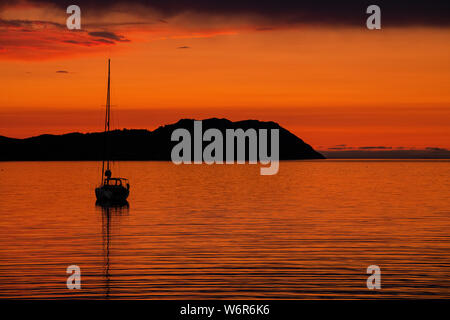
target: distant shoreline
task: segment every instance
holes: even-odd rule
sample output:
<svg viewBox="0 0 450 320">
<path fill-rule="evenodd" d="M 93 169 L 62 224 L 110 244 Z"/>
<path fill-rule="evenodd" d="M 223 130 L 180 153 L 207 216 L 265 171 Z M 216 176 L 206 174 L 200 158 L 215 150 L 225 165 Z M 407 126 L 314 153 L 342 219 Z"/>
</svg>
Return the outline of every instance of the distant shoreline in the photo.
<svg viewBox="0 0 450 320">
<path fill-rule="evenodd" d="M 327 150 L 323 151 L 318 151 L 329 159 L 358 159 L 362 160 L 367 159 L 393 159 L 391 160 L 400 159 L 398 160 L 406 159 L 429 160 L 441 160 L 450 159 L 450 150 L 446 150 L 444 149 L 436 151 L 437 150 L 417 149 L 407 149 L 403 150 L 379 150 L 375 151 L 359 150 L 331 151 Z"/>
<path fill-rule="evenodd" d="M 379 150 L 356 149 L 348 150 L 320 150 L 314 151 L 330 160 L 337 159 L 346 160 L 344 159 L 365 160 L 431 160 L 450 160 L 450 150 L 442 148 L 428 148 L 424 149 L 401 149 Z M 8 148 L 8 145 L 20 145 L 30 141 L 38 140 L 44 137 L 59 139 L 66 136 L 78 136 L 101 135 L 103 133 L 68 133 L 63 135 L 46 134 L 25 138 L 11 138 L 0 135 L 0 161 L 4 162 L 7 161 L 97 161 L 101 160 L 100 154 L 94 155 L 84 155 L 84 158 L 75 157 L 73 158 L 55 158 L 51 159 L 47 158 L 14 157 L 10 152 L 17 152 Z M 170 159 L 147 159 L 141 158 L 132 159 L 122 158 L 115 161 L 170 161 Z M 279 161 L 318 160 L 321 158 L 284 159 L 282 157 Z M 125 131 L 147 133 L 152 132 L 144 129 L 125 129 Z M 115 131 L 121 132 L 120 129 Z"/>
<path fill-rule="evenodd" d="M 384 147 L 368 147 L 352 148 L 344 145 L 331 149 L 316 151 L 301 139 L 278 124 L 271 121 L 246 120 L 234 122 L 226 119 L 211 118 L 203 120 L 205 127 L 218 128 L 223 131 L 227 128 L 241 128 L 245 130 L 249 128 L 276 128 L 280 130 L 280 160 L 284 161 L 295 160 L 324 159 L 357 159 L 361 160 L 380 159 L 400 160 L 405 159 L 428 160 L 450 160 L 450 150 L 444 148 L 430 147 L 419 149 L 407 149 Z M 98 161 L 103 159 L 103 152 L 102 147 L 105 137 L 103 132 L 83 133 L 73 132 L 59 135 L 47 134 L 25 138 L 12 138 L 0 136 L 0 161 Z M 170 138 L 172 131 L 178 128 L 192 128 L 194 119 L 182 119 L 175 123 L 161 126 L 152 131 L 144 129 L 126 129 L 110 131 L 108 139 L 112 139 L 111 146 L 113 151 L 112 160 L 119 161 L 170 161 L 170 151 L 173 145 Z"/>
<path fill-rule="evenodd" d="M 289 162 L 342 162 L 348 161 L 361 162 L 415 162 L 450 162 L 450 158 L 327 158 L 325 159 L 314 159 L 292 160 L 280 160 L 279 159 L 280 163 Z M 98 160 L 0 160 L 0 163 L 19 162 L 29 163 L 46 162 L 94 162 L 98 163 Z M 159 163 L 157 162 L 166 163 L 173 163 L 169 160 L 114 160 L 114 162 L 146 162 Z M 255 164 L 250 164 L 246 161 L 245 165 L 249 165 L 253 166 Z M 210 166 L 212 165 L 203 163 L 202 165 Z M 211 164 L 218 166 L 222 166 L 219 164 Z"/>
</svg>

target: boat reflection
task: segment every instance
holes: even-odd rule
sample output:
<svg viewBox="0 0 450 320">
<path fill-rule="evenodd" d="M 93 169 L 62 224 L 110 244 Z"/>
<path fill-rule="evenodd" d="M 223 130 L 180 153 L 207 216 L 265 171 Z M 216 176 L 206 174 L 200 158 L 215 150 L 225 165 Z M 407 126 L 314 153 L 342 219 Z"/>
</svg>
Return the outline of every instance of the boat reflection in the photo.
<svg viewBox="0 0 450 320">
<path fill-rule="evenodd" d="M 110 260 L 110 250 L 111 240 L 113 236 L 112 230 L 117 227 L 121 216 L 129 215 L 129 203 L 125 201 L 119 204 L 109 204 L 101 203 L 97 201 L 96 203 L 96 207 L 102 214 L 102 228 L 103 248 L 104 264 L 104 268 L 103 272 L 105 281 L 105 298 L 109 298 L 110 294 L 110 284 L 111 280 L 110 269 L 111 265 Z"/>
</svg>

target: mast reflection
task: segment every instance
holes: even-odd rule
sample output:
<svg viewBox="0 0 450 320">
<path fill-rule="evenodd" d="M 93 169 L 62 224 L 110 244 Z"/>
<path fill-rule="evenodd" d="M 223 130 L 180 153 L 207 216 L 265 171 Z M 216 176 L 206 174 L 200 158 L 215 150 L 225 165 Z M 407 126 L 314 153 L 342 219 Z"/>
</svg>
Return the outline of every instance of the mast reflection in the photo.
<svg viewBox="0 0 450 320">
<path fill-rule="evenodd" d="M 112 229 L 118 225 L 121 216 L 128 215 L 129 213 L 129 203 L 125 201 L 118 204 L 109 204 L 101 203 L 97 201 L 96 204 L 96 208 L 101 211 L 102 215 L 102 228 L 103 248 L 104 264 L 104 268 L 103 272 L 105 281 L 105 298 L 109 298 L 111 286 L 110 285 L 111 280 L 110 269 L 110 247 L 113 234 L 112 233 Z"/>
</svg>

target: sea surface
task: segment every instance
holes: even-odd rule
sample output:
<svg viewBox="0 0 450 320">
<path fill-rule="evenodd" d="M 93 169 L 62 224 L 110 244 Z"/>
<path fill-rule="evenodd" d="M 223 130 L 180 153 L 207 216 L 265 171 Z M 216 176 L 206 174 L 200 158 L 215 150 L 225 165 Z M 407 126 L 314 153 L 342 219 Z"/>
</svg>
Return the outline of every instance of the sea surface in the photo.
<svg viewBox="0 0 450 320">
<path fill-rule="evenodd" d="M 114 165 L 113 174 L 130 178 L 131 190 L 128 206 L 120 208 L 96 207 L 94 189 L 100 179 L 101 164 L 94 162 L 0 162 L 0 298 L 223 299 L 317 299 L 450 298 L 450 161 L 363 160 L 321 160 L 317 161 L 281 161 L 279 174 L 272 176 L 260 176 L 260 165 L 175 165 L 169 162 L 122 162 Z M 366 285 L 367 269 L 372 264 L 381 268 L 381 290 L 369 290 Z M 81 268 L 81 289 L 68 290 L 66 268 L 75 264 Z"/>
</svg>

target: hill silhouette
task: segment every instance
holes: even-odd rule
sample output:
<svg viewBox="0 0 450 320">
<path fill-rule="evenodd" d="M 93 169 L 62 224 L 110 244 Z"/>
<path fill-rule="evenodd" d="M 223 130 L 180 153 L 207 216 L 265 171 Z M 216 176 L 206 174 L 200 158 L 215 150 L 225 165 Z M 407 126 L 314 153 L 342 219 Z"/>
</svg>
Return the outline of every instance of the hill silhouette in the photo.
<svg viewBox="0 0 450 320">
<path fill-rule="evenodd" d="M 103 160 L 103 153 L 105 137 L 104 131 L 96 133 L 72 133 L 60 135 L 51 135 L 47 134 L 24 139 L 9 138 L 0 136 L 0 161 L 77 160 Z M 171 141 L 171 133 L 178 128 L 184 128 L 190 131 L 193 138 L 194 119 L 182 119 L 176 123 L 162 126 L 153 131 L 133 129 L 114 130 L 110 132 L 107 140 L 111 160 L 142 160 L 171 161 L 171 149 L 179 142 Z M 279 129 L 280 145 L 280 160 L 319 159 L 324 159 L 325 157 L 292 133 L 273 122 L 265 122 L 254 120 L 247 120 L 234 122 L 224 119 L 211 118 L 202 121 L 203 132 L 210 128 L 217 128 L 225 135 L 225 130 L 239 128 L 246 130 L 250 128 L 259 129 Z M 204 146 L 209 143 L 205 141 Z"/>
</svg>

